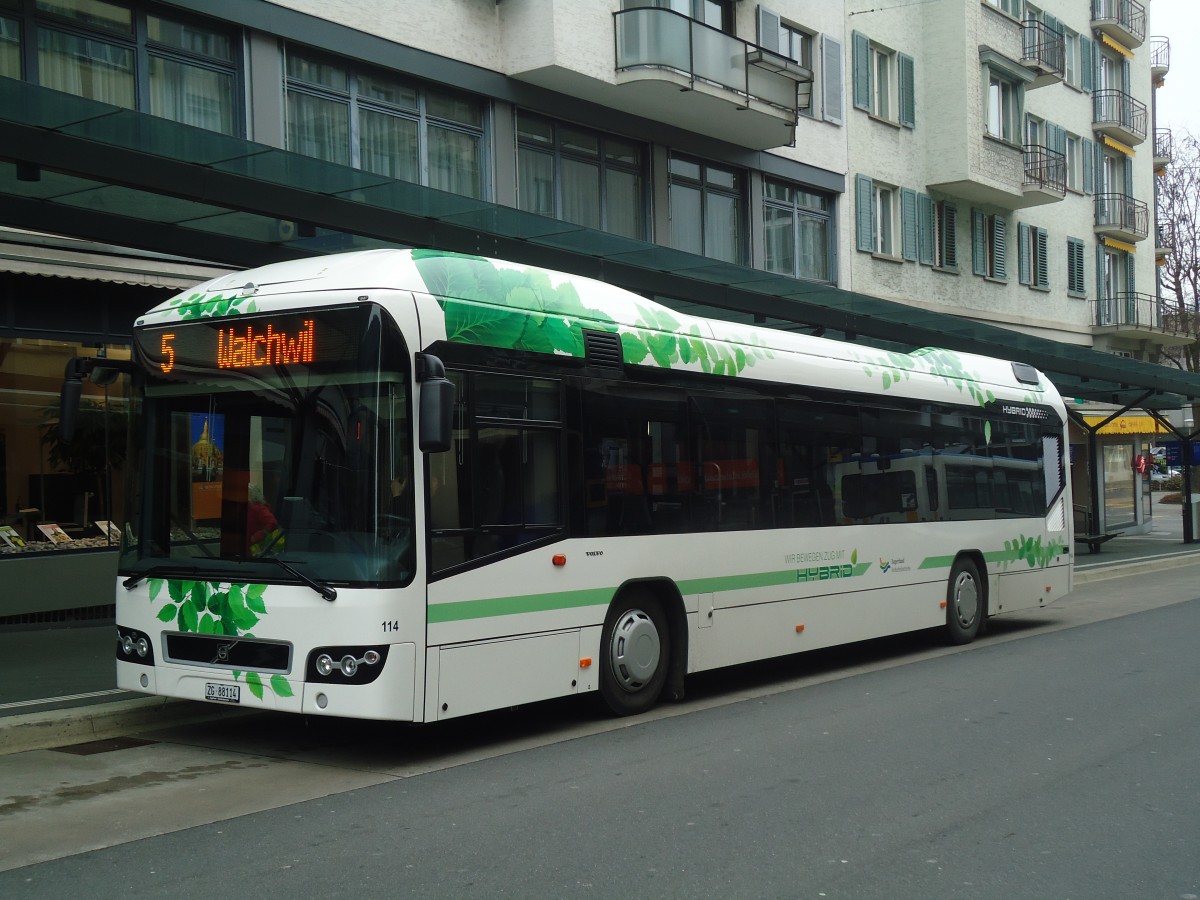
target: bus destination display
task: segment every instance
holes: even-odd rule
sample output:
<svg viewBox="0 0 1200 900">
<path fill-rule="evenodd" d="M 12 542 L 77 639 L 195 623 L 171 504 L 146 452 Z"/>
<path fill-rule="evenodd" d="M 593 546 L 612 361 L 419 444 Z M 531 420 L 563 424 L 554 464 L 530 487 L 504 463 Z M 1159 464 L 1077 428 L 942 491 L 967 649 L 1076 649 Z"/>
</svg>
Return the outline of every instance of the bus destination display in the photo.
<svg viewBox="0 0 1200 900">
<path fill-rule="evenodd" d="M 169 376 L 178 368 L 250 371 L 293 366 L 344 362 L 358 357 L 359 317 L 352 309 L 334 312 L 264 317 L 249 317 L 231 324 L 229 318 L 218 322 L 193 321 L 160 328 L 151 328 L 138 331 L 138 343 L 149 368 Z"/>
</svg>

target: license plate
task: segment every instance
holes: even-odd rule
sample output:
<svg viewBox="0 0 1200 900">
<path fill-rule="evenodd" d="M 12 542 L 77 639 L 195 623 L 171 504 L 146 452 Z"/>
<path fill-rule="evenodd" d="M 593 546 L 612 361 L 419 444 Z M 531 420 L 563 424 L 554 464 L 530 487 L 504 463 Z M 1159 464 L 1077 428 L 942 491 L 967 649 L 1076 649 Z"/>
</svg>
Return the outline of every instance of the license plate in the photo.
<svg viewBox="0 0 1200 900">
<path fill-rule="evenodd" d="M 231 703 L 240 703 L 240 685 L 220 683 L 206 683 L 205 692 L 205 699 L 215 701 Z"/>
</svg>

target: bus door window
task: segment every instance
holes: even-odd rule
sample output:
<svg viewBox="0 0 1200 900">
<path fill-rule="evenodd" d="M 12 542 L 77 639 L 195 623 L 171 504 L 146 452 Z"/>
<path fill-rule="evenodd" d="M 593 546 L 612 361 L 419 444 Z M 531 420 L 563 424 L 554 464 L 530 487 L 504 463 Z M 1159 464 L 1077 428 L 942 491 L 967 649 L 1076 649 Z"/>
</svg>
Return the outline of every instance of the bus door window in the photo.
<svg viewBox="0 0 1200 900">
<path fill-rule="evenodd" d="M 551 535 L 562 526 L 561 455 L 561 385 L 558 381 L 488 373 L 449 372 L 457 388 L 455 422 L 451 450 L 430 456 L 428 508 L 431 537 L 432 566 L 437 571 Z"/>
</svg>

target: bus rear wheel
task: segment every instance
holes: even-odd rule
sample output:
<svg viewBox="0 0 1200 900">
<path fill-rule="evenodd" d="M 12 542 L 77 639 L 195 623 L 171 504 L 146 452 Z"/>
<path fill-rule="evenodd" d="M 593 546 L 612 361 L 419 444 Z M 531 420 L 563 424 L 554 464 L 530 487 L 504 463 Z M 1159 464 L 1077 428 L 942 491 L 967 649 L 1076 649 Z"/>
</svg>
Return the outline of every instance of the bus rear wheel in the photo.
<svg viewBox="0 0 1200 900">
<path fill-rule="evenodd" d="M 666 680 L 671 649 L 670 635 L 662 605 L 648 590 L 635 590 L 622 593 L 613 604 L 606 619 L 601 640 L 600 694 L 605 706 L 613 713 L 624 716 L 642 713 L 652 708 L 659 698 Z"/>
<path fill-rule="evenodd" d="M 983 585 L 978 568 L 974 562 L 966 557 L 955 561 L 948 584 L 946 634 L 950 643 L 960 645 L 970 643 L 979 635 L 986 612 L 986 600 Z"/>
</svg>

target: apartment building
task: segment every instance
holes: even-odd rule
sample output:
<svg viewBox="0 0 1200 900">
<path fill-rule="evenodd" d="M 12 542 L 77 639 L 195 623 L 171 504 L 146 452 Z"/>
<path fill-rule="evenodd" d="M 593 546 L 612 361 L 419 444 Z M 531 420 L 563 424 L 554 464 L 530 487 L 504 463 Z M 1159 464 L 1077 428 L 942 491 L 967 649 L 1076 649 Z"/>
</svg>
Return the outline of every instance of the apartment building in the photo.
<svg viewBox="0 0 1200 900">
<path fill-rule="evenodd" d="M 769 0 L 163 0 L 0 0 L 0 227 L 0 514 L 26 530 L 39 521 L 69 522 L 87 537 L 92 519 L 120 519 L 119 499 L 94 486 L 94 471 L 64 472 L 40 426 L 55 403 L 61 365 L 75 354 L 129 355 L 126 323 L 165 294 L 220 269 L 360 247 L 422 242 L 487 253 L 543 253 L 541 260 L 614 279 L 681 308 L 793 328 L 890 337 L 855 308 L 881 310 L 903 332 L 905 308 L 922 312 L 924 334 L 948 333 L 938 313 L 974 323 L 977 342 L 1003 353 L 1005 329 L 1079 352 L 1079 371 L 1098 364 L 1115 391 L 1126 388 L 1090 348 L 1148 363 L 1176 336 L 1154 292 L 1152 81 L 1146 5 L 1132 0 Z"/>
</svg>

